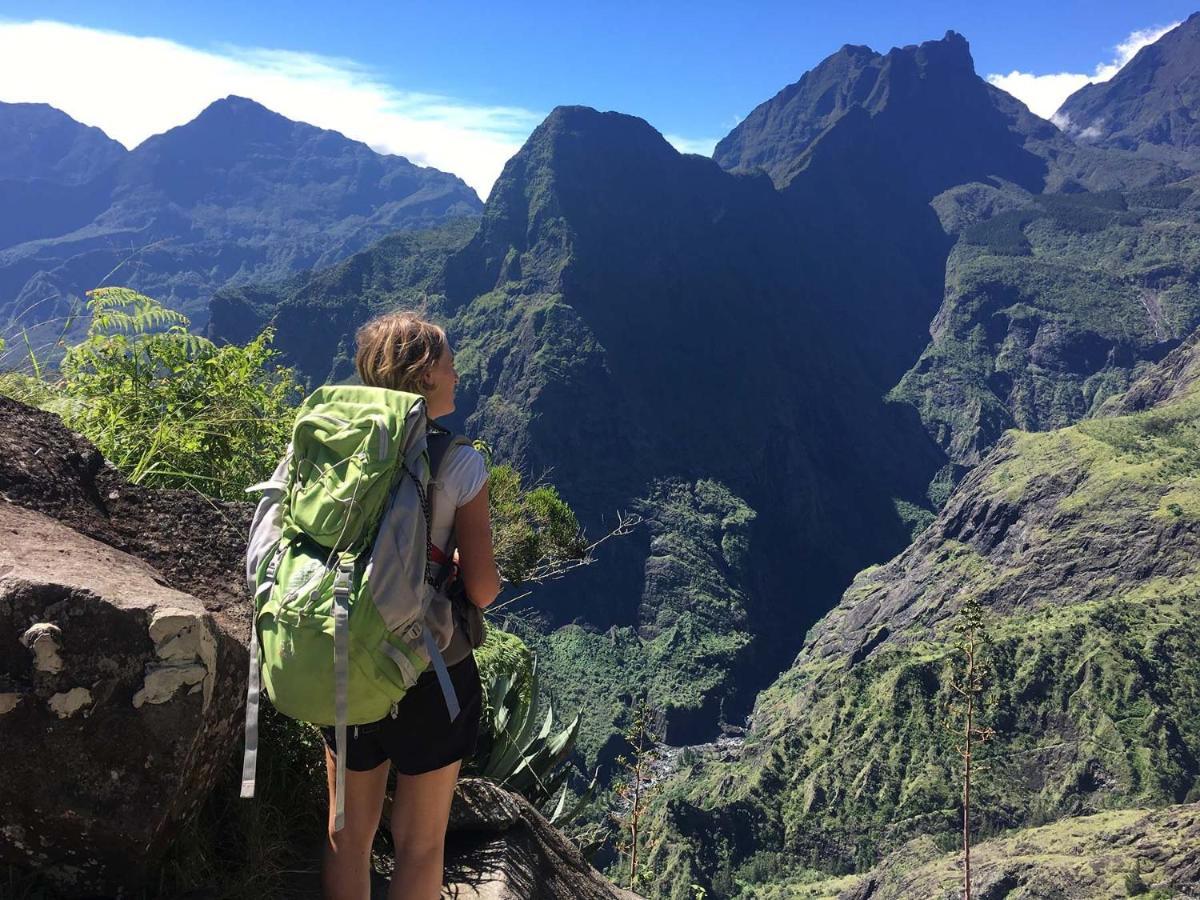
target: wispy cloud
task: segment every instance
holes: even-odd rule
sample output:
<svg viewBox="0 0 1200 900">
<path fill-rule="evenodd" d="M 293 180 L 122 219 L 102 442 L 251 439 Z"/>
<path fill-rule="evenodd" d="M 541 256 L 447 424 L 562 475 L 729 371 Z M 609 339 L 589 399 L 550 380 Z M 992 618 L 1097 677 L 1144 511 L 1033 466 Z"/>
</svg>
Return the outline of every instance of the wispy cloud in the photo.
<svg viewBox="0 0 1200 900">
<path fill-rule="evenodd" d="M 677 150 L 682 153 L 697 154 L 704 156 L 711 156 L 718 141 L 716 138 L 689 138 L 673 134 L 664 134 L 664 138 Z"/>
<path fill-rule="evenodd" d="M 1142 29 L 1132 33 L 1114 48 L 1114 56 L 1110 61 L 1098 63 L 1091 74 L 1071 73 L 1066 72 L 1042 75 L 1013 71 L 1008 74 L 991 74 L 986 77 L 989 82 L 1016 97 L 1026 104 L 1033 113 L 1050 120 L 1069 95 L 1090 82 L 1097 83 L 1109 80 L 1145 46 L 1155 42 L 1181 23 L 1177 21 L 1165 26 Z"/>
<path fill-rule="evenodd" d="M 415 162 L 458 174 L 484 198 L 505 163 L 544 116 L 541 112 L 511 106 L 479 106 L 442 96 L 402 91 L 382 81 L 378 74 L 351 60 L 273 49 L 227 46 L 201 50 L 161 38 L 135 36 L 48 21 L 0 22 L 0 101 L 49 103 L 82 122 L 98 127 L 128 147 L 191 119 L 214 100 L 232 94 L 250 97 L 286 117 L 341 132 L 382 152 L 402 155 Z"/>
</svg>

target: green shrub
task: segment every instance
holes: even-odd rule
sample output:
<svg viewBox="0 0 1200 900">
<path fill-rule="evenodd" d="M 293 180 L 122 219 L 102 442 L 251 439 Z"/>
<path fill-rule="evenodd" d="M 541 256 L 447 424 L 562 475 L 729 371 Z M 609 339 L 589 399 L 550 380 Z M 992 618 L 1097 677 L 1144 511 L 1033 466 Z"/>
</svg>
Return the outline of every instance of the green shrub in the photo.
<svg viewBox="0 0 1200 900">
<path fill-rule="evenodd" d="M 273 468 L 289 439 L 292 407 L 300 394 L 292 371 L 276 364 L 277 352 L 270 348 L 271 333 L 268 329 L 244 346 L 215 344 L 187 331 L 188 319 L 127 288 L 104 288 L 89 292 L 88 307 L 91 319 L 85 338 L 65 351 L 58 382 L 38 387 L 29 377 L 8 376 L 5 387 L 61 415 L 66 425 L 91 440 L 132 482 L 159 487 L 190 488 L 215 497 L 244 500 L 243 489 Z"/>
<path fill-rule="evenodd" d="M 553 576 L 560 567 L 583 558 L 588 549 L 575 514 L 552 486 L 537 486 L 527 490 L 523 485 L 520 473 L 508 465 L 490 465 L 489 470 L 489 494 L 495 555 L 503 577 L 513 583 L 542 580 Z"/>
</svg>

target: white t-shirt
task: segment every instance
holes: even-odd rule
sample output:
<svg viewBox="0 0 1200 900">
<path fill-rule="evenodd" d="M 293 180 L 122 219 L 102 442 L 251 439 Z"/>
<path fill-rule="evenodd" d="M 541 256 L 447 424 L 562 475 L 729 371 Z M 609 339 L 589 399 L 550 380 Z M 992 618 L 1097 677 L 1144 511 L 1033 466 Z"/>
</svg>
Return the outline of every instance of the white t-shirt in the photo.
<svg viewBox="0 0 1200 900">
<path fill-rule="evenodd" d="M 433 482 L 433 489 L 431 493 L 432 513 L 431 542 L 440 549 L 445 549 L 454 522 L 456 510 L 470 501 L 478 494 L 487 480 L 488 474 L 483 456 L 473 446 L 457 445 L 449 449 L 441 464 L 437 480 Z"/>
</svg>

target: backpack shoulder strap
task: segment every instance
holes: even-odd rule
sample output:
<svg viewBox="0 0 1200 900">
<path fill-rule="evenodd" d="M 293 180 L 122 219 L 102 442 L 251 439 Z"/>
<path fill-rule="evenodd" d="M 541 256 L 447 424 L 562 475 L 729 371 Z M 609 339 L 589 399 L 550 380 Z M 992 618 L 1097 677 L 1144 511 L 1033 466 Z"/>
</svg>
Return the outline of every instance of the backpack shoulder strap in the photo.
<svg viewBox="0 0 1200 900">
<path fill-rule="evenodd" d="M 427 437 L 427 447 L 429 458 L 431 480 L 437 480 L 439 475 L 441 466 L 450 449 L 455 446 L 464 445 L 472 446 L 471 440 L 464 435 L 456 435 L 452 432 L 432 422 Z"/>
</svg>

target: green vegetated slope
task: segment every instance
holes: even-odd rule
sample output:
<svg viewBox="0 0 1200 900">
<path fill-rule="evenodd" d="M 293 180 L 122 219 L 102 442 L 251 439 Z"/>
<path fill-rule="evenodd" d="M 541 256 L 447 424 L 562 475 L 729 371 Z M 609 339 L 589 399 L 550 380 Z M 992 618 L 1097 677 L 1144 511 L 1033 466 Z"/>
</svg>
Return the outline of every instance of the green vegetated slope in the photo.
<svg viewBox="0 0 1200 900">
<path fill-rule="evenodd" d="M 645 516 L 645 526 L 636 539 L 650 543 L 645 551 L 644 580 L 637 625 L 612 625 L 605 632 L 574 623 L 543 633 L 533 628 L 521 630 L 554 678 L 550 690 L 560 707 L 585 710 L 578 746 L 586 766 L 610 761 L 619 749 L 619 734 L 635 698 L 645 693 L 652 707 L 663 714 L 667 733 L 660 736 L 678 743 L 677 734 L 703 733 L 722 717 L 727 704 L 732 709 L 745 700 L 745 687 L 737 684 L 733 673 L 747 666 L 742 656 L 754 639 L 747 629 L 746 592 L 750 530 L 756 514 L 719 483 L 703 480 L 694 483 L 664 481 L 632 511 Z"/>
<path fill-rule="evenodd" d="M 440 276 L 446 259 L 469 241 L 479 225 L 476 218 L 457 218 L 433 228 L 396 232 L 334 266 L 313 272 L 302 272 L 281 281 L 226 287 L 213 296 L 208 331 L 215 338 L 237 342 L 246 342 L 270 322 L 276 330 L 275 344 L 285 350 L 289 361 L 314 384 L 345 379 L 353 374 L 354 331 L 374 314 L 405 304 L 416 306 Z"/>
<path fill-rule="evenodd" d="M 1143 896 L 1149 899 L 1192 896 L 1200 882 L 1200 804 L 1185 804 L 1154 810 L 1131 809 L 1070 818 L 1045 826 L 1023 829 L 1009 836 L 988 840 L 972 851 L 973 886 L 976 896 L 1032 900 L 1037 897 L 1070 900 Z M 890 854 L 881 864 L 866 874 L 825 878 L 805 872 L 776 885 L 748 887 L 741 896 L 758 900 L 953 900 L 962 896 L 962 862 L 960 853 L 944 853 L 930 838 L 917 838 Z"/>
<path fill-rule="evenodd" d="M 1046 433 L 1009 432 L 959 486 L 931 526 L 899 557 L 860 573 L 835 609 L 813 628 L 793 666 L 758 698 L 742 754 L 734 762 L 697 762 L 675 776 L 656 812 L 653 868 L 662 875 L 660 896 L 687 897 L 686 885 L 699 881 L 731 896 L 739 878 L 771 884 L 808 867 L 836 873 L 865 868 L 913 835 L 928 834 L 952 846 L 960 824 L 958 759 L 943 725 L 953 616 L 969 596 L 986 606 L 993 638 L 982 721 L 999 734 L 980 754 L 985 769 L 976 793 L 977 826 L 984 834 L 1097 811 L 1200 800 L 1200 395 L 1195 334 L 1162 363 L 1180 379 L 1172 398 L 1138 413 L 1087 420 Z M 1142 397 L 1155 395 L 1153 372 L 1137 388 Z"/>
<path fill-rule="evenodd" d="M 991 216 L 961 227 L 960 237 L 947 262 L 945 300 L 931 327 L 932 341 L 889 396 L 917 407 L 930 433 L 961 472 L 977 463 L 1007 427 L 1041 431 L 1075 422 L 1121 391 L 1200 322 L 1200 203 L 1193 179 L 1169 186 L 1134 190 L 1033 196 L 1017 202 L 1012 192 L 991 191 Z M 962 206 L 948 202 L 942 209 L 958 210 Z"/>
</svg>

